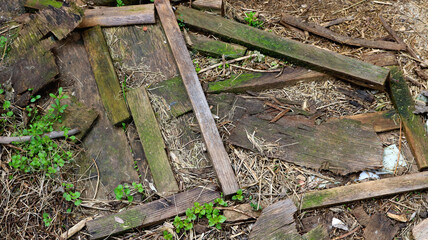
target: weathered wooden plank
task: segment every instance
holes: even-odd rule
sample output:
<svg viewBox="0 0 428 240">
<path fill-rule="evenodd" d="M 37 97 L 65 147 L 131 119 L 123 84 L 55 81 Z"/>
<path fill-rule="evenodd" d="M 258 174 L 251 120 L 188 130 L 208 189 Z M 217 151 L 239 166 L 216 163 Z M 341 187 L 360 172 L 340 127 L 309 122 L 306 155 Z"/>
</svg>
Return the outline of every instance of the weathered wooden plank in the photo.
<svg viewBox="0 0 428 240">
<path fill-rule="evenodd" d="M 403 126 L 406 138 L 414 156 L 420 171 L 428 169 L 428 141 L 427 132 L 425 131 L 423 122 L 421 117 L 412 113 L 415 109 L 415 104 L 402 74 L 396 66 L 391 69 L 391 78 L 389 82 L 388 89 L 390 97 L 401 119 Z"/>
<path fill-rule="evenodd" d="M 149 88 L 150 93 L 163 97 L 166 102 L 169 106 L 169 111 L 170 109 L 172 115 L 176 117 L 180 116 L 188 112 L 192 111 L 192 107 L 184 85 L 182 81 L 181 77 L 178 76 L 171 79 L 164 81 L 158 83 L 153 85 Z"/>
<path fill-rule="evenodd" d="M 222 12 L 223 10 L 223 0 L 196 0 L 192 2 L 192 7 L 202 10 L 207 10 L 211 11 Z"/>
<path fill-rule="evenodd" d="M 247 91 L 260 91 L 268 89 L 279 88 L 286 86 L 295 84 L 299 82 L 305 81 L 314 81 L 326 79 L 330 76 L 319 72 L 309 70 L 299 67 L 295 68 L 285 68 L 282 74 L 278 76 L 278 73 L 243 73 L 239 75 L 233 75 L 226 80 L 208 83 L 206 92 L 211 93 L 228 92 L 243 93 Z"/>
<path fill-rule="evenodd" d="M 198 202 L 201 204 L 210 202 L 220 197 L 220 193 L 212 186 L 206 187 L 198 187 L 188 191 L 180 193 L 142 205 L 114 214 L 98 218 L 88 222 L 86 224 L 89 234 L 91 234 L 91 239 L 102 239 L 109 236 L 121 233 L 136 227 L 147 227 L 156 224 L 174 216 L 184 214 L 187 209 L 193 207 L 194 202 Z"/>
<path fill-rule="evenodd" d="M 226 59 L 229 59 L 241 57 L 245 55 L 247 48 L 236 44 L 227 43 L 222 41 L 216 40 L 206 37 L 202 35 L 192 33 L 188 33 L 191 43 L 190 48 L 199 52 L 205 55 L 215 57 L 221 57 L 224 55 Z"/>
<path fill-rule="evenodd" d="M 229 142 L 237 146 L 256 151 L 267 156 L 276 158 L 310 168 L 327 170 L 344 175 L 350 173 L 369 169 L 380 168 L 382 165 L 381 161 L 383 152 L 382 144 L 371 126 L 362 125 L 360 122 L 346 119 L 331 121 L 318 126 L 307 125 L 300 121 L 294 121 L 288 117 L 283 117 L 275 123 L 268 122 L 275 116 L 268 116 L 260 115 L 263 119 L 256 116 L 250 116 L 243 118 L 237 123 L 230 136 Z"/>
<path fill-rule="evenodd" d="M 239 188 L 234 172 L 231 166 L 229 158 L 222 141 L 206 100 L 200 83 L 182 35 L 169 2 L 165 0 L 156 0 L 155 5 L 172 51 L 191 102 L 203 136 L 209 154 L 223 192 L 227 196 L 234 194 Z"/>
<path fill-rule="evenodd" d="M 127 100 L 143 147 L 157 191 L 165 195 L 169 195 L 179 191 L 178 185 L 175 178 L 166 153 L 166 148 L 161 132 L 151 105 L 151 103 L 147 93 L 144 87 L 140 87 L 127 93 Z"/>
<path fill-rule="evenodd" d="M 137 182 L 139 181 L 138 175 L 134 168 L 134 160 L 125 133 L 121 128 L 117 128 L 112 125 L 106 115 L 97 87 L 83 42 L 80 39 L 80 33 L 74 33 L 72 37 L 63 42 L 60 47 L 56 49 L 57 63 L 60 69 L 60 80 L 62 85 L 70 86 L 70 91 L 74 92 L 77 99 L 87 106 L 95 109 L 100 114 L 96 123 L 84 139 L 83 143 L 87 158 L 78 159 L 76 163 L 80 166 L 79 171 L 82 175 L 93 163 L 95 159 L 100 172 L 100 182 L 97 197 L 97 199 L 115 199 L 113 191 L 119 184 Z M 85 182 L 85 191 L 81 194 L 91 199 L 95 195 L 97 182 L 97 173 L 94 165 L 87 173 L 92 178 Z"/>
<path fill-rule="evenodd" d="M 77 28 L 83 28 L 97 26 L 119 26 L 139 24 L 151 24 L 155 23 L 154 4 L 144 4 L 140 5 L 135 5 L 119 7 L 102 7 L 94 9 L 85 9 L 85 16 L 80 24 Z"/>
<path fill-rule="evenodd" d="M 261 215 L 256 222 L 252 228 L 249 238 L 251 240 L 262 240 L 285 239 L 300 239 L 296 227 L 294 220 L 294 214 L 296 213 L 297 209 L 292 200 L 287 199 L 275 203 L 267 207 L 263 210 Z"/>
<path fill-rule="evenodd" d="M 95 78 L 102 101 L 108 116 L 113 125 L 117 125 L 129 119 L 130 117 L 125 101 L 123 98 L 120 85 L 111 59 L 108 47 L 100 27 L 99 26 L 83 31 L 83 36 L 85 45 Z"/>
<path fill-rule="evenodd" d="M 345 116 L 341 118 L 348 119 L 350 119 L 359 121 L 364 124 L 368 124 L 372 125 L 375 131 L 378 132 L 383 132 L 387 131 L 396 130 L 400 128 L 399 121 L 399 117 L 395 110 L 391 110 L 387 111 L 384 111 L 372 113 L 359 114 L 350 116 Z"/>
<path fill-rule="evenodd" d="M 426 219 L 416 225 L 412 230 L 413 238 L 414 236 L 415 240 L 426 240 L 428 235 L 428 219 Z"/>
<path fill-rule="evenodd" d="M 312 69 L 328 73 L 346 80 L 351 80 L 356 84 L 378 89 L 383 89 L 389 72 L 388 70 L 377 66 L 338 54 L 333 52 L 308 45 L 292 40 L 279 37 L 274 34 L 267 32 L 217 16 L 212 16 L 196 10 L 180 6 L 176 12 L 177 19 L 181 20 L 188 26 L 203 30 L 223 38 L 262 52 L 266 54 L 286 59 L 305 66 Z"/>
<path fill-rule="evenodd" d="M 401 176 L 354 184 L 318 191 L 309 192 L 299 196 L 299 200 L 295 199 L 295 203 L 303 210 L 329 206 L 367 199 L 380 197 L 412 191 L 422 190 L 428 188 L 428 172 L 419 172 L 421 173 L 410 174 Z"/>
<path fill-rule="evenodd" d="M 39 9 L 39 10 L 47 7 L 50 6 L 57 8 L 59 8 L 63 6 L 63 3 L 59 1 L 53 0 L 27 0 L 24 5 L 26 7 L 30 8 Z"/>
</svg>

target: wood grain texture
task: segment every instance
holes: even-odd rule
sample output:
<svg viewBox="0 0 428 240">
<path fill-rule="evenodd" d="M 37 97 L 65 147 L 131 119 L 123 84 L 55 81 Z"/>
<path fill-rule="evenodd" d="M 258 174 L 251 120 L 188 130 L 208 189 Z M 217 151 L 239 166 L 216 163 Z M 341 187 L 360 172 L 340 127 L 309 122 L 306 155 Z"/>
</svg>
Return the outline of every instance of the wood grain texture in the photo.
<svg viewBox="0 0 428 240">
<path fill-rule="evenodd" d="M 400 123 L 399 117 L 396 111 L 394 110 L 390 110 L 388 111 L 384 111 L 372 113 L 359 114 L 350 116 L 345 116 L 341 118 L 346 119 L 350 119 L 359 121 L 364 124 L 368 124 L 372 125 L 375 131 L 378 132 L 383 132 L 387 131 L 396 130 L 400 128 L 399 121 Z"/>
<path fill-rule="evenodd" d="M 130 117 L 124 98 L 123 100 L 122 91 L 110 55 L 108 47 L 100 27 L 96 26 L 83 32 L 83 37 L 88 55 L 101 98 L 108 116 L 113 125 L 117 125 L 129 119 Z"/>
<path fill-rule="evenodd" d="M 427 240 L 428 236 L 428 219 L 426 219 L 416 225 L 412 230 L 413 238 L 414 236 L 415 240 Z"/>
<path fill-rule="evenodd" d="M 241 57 L 245 55 L 247 48 L 236 44 L 228 43 L 210 38 L 206 37 L 202 35 L 189 32 L 188 34 L 192 44 L 190 46 L 191 50 L 195 50 L 204 55 L 215 57 L 220 57 L 220 58 L 224 55 L 226 59 L 231 59 Z"/>
<path fill-rule="evenodd" d="M 287 14 L 283 14 L 281 20 L 281 24 L 287 24 L 309 32 L 314 34 L 331 40 L 339 43 L 353 46 L 375 48 L 391 50 L 395 50 L 397 51 L 406 49 L 405 45 L 393 42 L 387 41 L 377 40 L 370 40 L 358 38 L 353 38 L 333 32 L 327 28 L 321 26 L 314 23 L 309 22 L 305 22 L 299 18 Z"/>
<path fill-rule="evenodd" d="M 419 172 L 421 173 L 410 174 L 378 180 L 344 186 L 318 191 L 309 192 L 299 196 L 299 200 L 295 200 L 295 203 L 303 210 L 342 204 L 355 201 L 380 197 L 412 191 L 422 190 L 428 188 L 428 172 Z"/>
<path fill-rule="evenodd" d="M 380 213 L 378 212 L 371 215 L 371 216 L 367 215 L 363 207 L 362 206 L 356 208 L 352 210 L 352 214 L 356 217 L 359 223 L 363 226 L 365 226 L 363 235 L 365 239 L 388 240 L 392 240 L 400 228 L 394 221 L 387 217 L 385 213 Z"/>
<path fill-rule="evenodd" d="M 56 49 L 57 63 L 60 69 L 60 77 L 61 85 L 65 85 L 69 86 L 70 91 L 74 92 L 76 98 L 88 107 L 93 108 L 99 113 L 99 117 L 96 123 L 84 139 L 83 144 L 86 154 L 86 158 L 77 159 L 79 166 L 79 173 L 82 174 L 89 168 L 86 174 L 92 178 L 85 182 L 81 189 L 85 189 L 82 195 L 89 198 L 93 197 L 96 189 L 97 177 L 97 173 L 95 167 L 90 168 L 93 164 L 92 158 L 96 161 L 100 171 L 100 184 L 97 196 L 97 199 L 115 199 L 113 191 L 119 184 L 137 182 L 139 181 L 138 175 L 134 168 L 134 160 L 125 134 L 122 128 L 117 128 L 112 125 L 105 112 L 98 90 L 97 86 L 85 48 L 82 41 L 77 39 L 81 38 L 79 33 L 74 33 L 72 37 L 63 42 L 60 47 Z"/>
<path fill-rule="evenodd" d="M 275 116 L 265 115 L 251 116 L 241 119 L 233 130 L 229 138 L 229 142 L 237 146 L 256 151 L 266 156 L 276 158 L 299 165 L 315 169 L 321 169 L 344 175 L 354 172 L 370 169 L 374 169 L 382 167 L 381 163 L 383 151 L 382 144 L 371 126 L 366 126 L 357 121 L 344 119 L 332 121 L 316 126 L 306 124 L 300 120 L 294 121 L 288 117 L 284 117 L 280 119 L 275 123 L 268 122 Z M 253 138 L 259 139 L 259 146 L 255 145 Z"/>
<path fill-rule="evenodd" d="M 137 227 L 146 227 L 154 225 L 174 216 L 184 214 L 187 209 L 193 207 L 194 202 L 198 202 L 202 204 L 210 202 L 220 197 L 220 193 L 212 186 L 206 187 L 197 187 L 188 191 L 172 195 L 172 196 L 141 205 L 118 213 L 101 217 L 88 222 L 86 224 L 88 231 L 91 235 L 91 239 L 102 239 L 108 236 L 118 234 Z"/>
<path fill-rule="evenodd" d="M 136 5 L 117 7 L 101 7 L 94 9 L 86 9 L 84 13 L 85 13 L 83 20 L 79 25 L 78 28 L 84 28 L 96 26 L 121 26 L 139 24 L 151 24 L 155 23 L 154 4 L 144 4 L 140 5 Z"/>
<path fill-rule="evenodd" d="M 282 74 L 279 77 L 277 73 L 243 73 L 239 75 L 231 75 L 228 79 L 221 81 L 207 83 L 207 92 L 210 93 L 230 92 L 239 93 L 244 93 L 247 91 L 260 91 L 268 89 L 279 88 L 290 85 L 296 84 L 299 82 L 314 81 L 321 80 L 329 78 L 329 76 L 325 74 L 318 72 L 309 70 L 299 67 L 295 68 L 285 68 Z"/>
<path fill-rule="evenodd" d="M 381 53 L 369 54 L 363 54 L 361 57 L 363 61 L 368 62 L 375 65 L 380 66 L 393 66 L 398 65 L 397 55 L 392 52 L 379 52 Z"/>
<path fill-rule="evenodd" d="M 234 194 L 239 188 L 237 181 L 228 156 L 211 113 L 198 78 L 184 40 L 168 0 L 156 0 L 155 5 L 172 51 L 191 102 L 203 136 L 209 154 L 223 192 L 227 196 Z"/>
<path fill-rule="evenodd" d="M 157 191 L 164 195 L 169 195 L 173 193 L 178 192 L 179 188 L 170 165 L 166 152 L 166 147 L 155 115 L 151 106 L 151 103 L 147 93 L 144 87 L 141 87 L 128 92 L 127 99 L 132 115 L 135 124 L 144 150 Z"/>
<path fill-rule="evenodd" d="M 263 240 L 286 239 L 293 239 L 299 237 L 294 220 L 294 214 L 296 213 L 297 209 L 292 200 L 287 199 L 275 203 L 263 209 L 262 213 L 252 228 L 249 237 L 250 240 Z"/>
<path fill-rule="evenodd" d="M 194 0 L 196 1 L 192 1 L 192 7 L 202 10 L 221 11 L 222 11 L 223 7 L 223 0 Z"/>
<path fill-rule="evenodd" d="M 267 32 L 217 16 L 210 15 L 196 10 L 180 6 L 176 12 L 177 18 L 182 20 L 187 26 L 202 30 L 218 36 L 223 39 L 238 43 L 266 54 L 292 61 L 296 63 L 315 70 L 328 73 L 346 80 L 352 81 L 356 84 L 379 89 L 383 89 L 389 72 L 388 70 L 383 68 L 329 51 L 288 39 L 282 38 L 272 33 Z"/>
<path fill-rule="evenodd" d="M 395 107 L 397 112 L 400 116 L 403 126 L 406 138 L 417 163 L 419 171 L 428 169 L 428 137 L 424 127 L 424 124 L 421 117 L 412 113 L 415 109 L 415 104 L 402 74 L 397 67 L 393 67 L 391 71 L 391 78 L 389 82 L 388 89 L 390 97 Z"/>
</svg>

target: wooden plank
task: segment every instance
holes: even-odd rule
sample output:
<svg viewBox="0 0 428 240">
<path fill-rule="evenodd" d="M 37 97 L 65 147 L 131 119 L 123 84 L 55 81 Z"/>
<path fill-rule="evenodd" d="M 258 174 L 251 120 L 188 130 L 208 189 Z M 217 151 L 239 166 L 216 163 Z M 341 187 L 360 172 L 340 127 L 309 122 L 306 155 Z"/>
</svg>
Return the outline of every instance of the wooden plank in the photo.
<svg viewBox="0 0 428 240">
<path fill-rule="evenodd" d="M 363 47 L 376 48 L 390 50 L 394 50 L 398 51 L 407 49 L 405 45 L 389 41 L 375 40 L 370 40 L 358 38 L 353 38 L 345 35 L 341 35 L 332 31 L 327 28 L 321 26 L 314 23 L 309 22 L 305 22 L 299 18 L 287 14 L 283 14 L 280 22 L 283 24 L 290 25 L 328 39 L 339 43 L 354 46 Z"/>
<path fill-rule="evenodd" d="M 428 172 L 419 172 L 421 173 L 410 174 L 401 176 L 354 184 L 318 191 L 308 192 L 299 196 L 299 200 L 295 199 L 296 205 L 300 206 L 300 210 L 304 210 L 341 204 L 361 200 L 369 199 L 413 191 L 423 190 L 428 188 Z"/>
<path fill-rule="evenodd" d="M 211 11 L 222 12 L 223 10 L 223 0 L 196 0 L 191 2 L 192 3 L 192 7 L 202 10 L 207 10 Z"/>
<path fill-rule="evenodd" d="M 117 7 L 101 7 L 94 9 L 85 9 L 85 16 L 82 21 L 78 28 L 84 28 L 96 26 L 119 26 L 139 24 L 151 24 L 155 23 L 154 4 L 144 4 L 140 5 L 136 5 Z"/>
<path fill-rule="evenodd" d="M 62 43 L 60 47 L 56 49 L 57 63 L 60 69 L 60 74 L 61 84 L 69 86 L 70 91 L 74 92 L 77 99 L 87 106 L 95 109 L 100 114 L 96 123 L 84 139 L 83 144 L 86 154 L 86 158 L 78 159 L 76 163 L 80 166 L 79 171 L 80 174 L 86 173 L 92 178 L 84 182 L 84 191 L 81 195 L 90 198 L 94 197 L 97 187 L 97 172 L 92 160 L 95 160 L 100 172 L 100 181 L 98 191 L 96 195 L 96 199 L 115 199 L 113 191 L 119 184 L 137 182 L 139 181 L 138 175 L 134 168 L 134 160 L 125 133 L 121 128 L 117 128 L 112 125 L 106 115 L 97 87 L 83 42 L 80 39 L 80 33 L 73 33 L 72 36 Z M 86 172 L 89 167 L 91 169 Z"/>
<path fill-rule="evenodd" d="M 294 214 L 298 211 L 292 200 L 287 199 L 275 203 L 263 209 L 262 213 L 252 228 L 249 237 L 250 240 L 262 240 L 285 239 L 292 239 L 296 238 L 300 236 L 297 231 L 296 226 L 294 219 Z"/>
<path fill-rule="evenodd" d="M 88 222 L 86 224 L 89 234 L 91 235 L 91 239 L 100 239 L 124 232 L 133 228 L 140 227 L 146 227 L 154 225 L 174 216 L 184 214 L 187 209 L 193 207 L 194 202 L 198 202 L 202 204 L 210 202 L 220 197 L 220 193 L 212 186 L 206 187 L 198 187 L 188 191 L 180 193 L 148 203 L 114 214 L 101 217 Z"/>
<path fill-rule="evenodd" d="M 191 33 L 189 32 L 188 34 L 191 41 L 191 45 L 189 44 L 191 49 L 195 50 L 204 55 L 215 57 L 220 57 L 220 58 L 224 55 L 226 59 L 231 59 L 241 57 L 245 55 L 247 48 L 236 44 L 227 43 L 222 41 L 216 40 L 206 37 L 202 35 Z"/>
<path fill-rule="evenodd" d="M 276 88 L 281 88 L 301 82 L 314 81 L 321 80 L 329 78 L 329 76 L 325 74 L 318 72 L 309 70 L 299 67 L 295 68 L 285 68 L 282 74 L 279 77 L 277 73 L 243 73 L 239 75 L 231 75 L 231 77 L 226 80 L 208 83 L 206 92 L 210 93 L 231 92 L 238 93 L 244 93 L 247 91 L 259 91 Z"/>
<path fill-rule="evenodd" d="M 318 71 L 329 73 L 345 80 L 352 80 L 355 84 L 383 90 L 389 71 L 386 69 L 376 66 L 326 50 L 305 44 L 292 40 L 282 38 L 272 33 L 267 32 L 217 16 L 209 15 L 196 10 L 180 6 L 176 10 L 177 19 L 182 20 L 187 26 L 203 30 L 223 38 L 262 52 L 266 54 L 292 61 Z"/>
<path fill-rule="evenodd" d="M 59 8 L 63 6 L 63 3 L 55 0 L 27 0 L 24 5 L 25 7 L 37 9 L 43 9 L 49 6 L 56 7 L 54 8 Z"/>
<path fill-rule="evenodd" d="M 166 153 L 166 149 L 161 132 L 151 105 L 151 103 L 147 93 L 144 87 L 140 87 L 140 88 L 127 92 L 127 100 L 144 150 L 157 191 L 164 195 L 169 195 L 173 193 L 178 192 L 179 188 L 175 178 Z"/>
<path fill-rule="evenodd" d="M 426 219 L 416 225 L 412 230 L 413 238 L 414 236 L 415 240 L 426 240 L 428 235 L 428 219 Z"/>
<path fill-rule="evenodd" d="M 231 144 L 258 152 L 268 157 L 276 158 L 299 165 L 319 170 L 328 170 L 332 172 L 344 175 L 354 172 L 382 167 L 382 159 L 383 149 L 382 144 L 371 126 L 363 125 L 357 121 L 344 119 L 332 121 L 317 126 L 309 125 L 298 119 L 297 121 L 285 116 L 274 123 L 269 122 L 276 115 L 268 115 L 250 116 L 243 118 L 236 124 L 236 128 L 232 130 L 229 140 Z"/>
<path fill-rule="evenodd" d="M 402 74 L 396 66 L 391 69 L 391 78 L 389 82 L 388 89 L 390 97 L 401 119 L 407 141 L 414 156 L 420 171 L 428 169 L 428 142 L 427 133 L 424 127 L 424 124 L 421 117 L 412 113 L 415 109 L 415 104 Z"/>
<path fill-rule="evenodd" d="M 400 128 L 399 121 L 399 117 L 395 110 L 391 110 L 387 111 L 384 111 L 372 113 L 359 114 L 350 116 L 345 116 L 341 118 L 344 119 L 350 119 L 359 121 L 364 124 L 368 124 L 372 125 L 375 131 L 378 132 L 383 132 L 387 131 L 396 130 Z"/>
<path fill-rule="evenodd" d="M 234 194 L 239 188 L 234 172 L 231 166 L 230 161 L 209 108 L 203 91 L 185 43 L 171 7 L 168 0 L 156 0 L 155 5 L 172 51 L 191 102 L 197 119 L 209 154 L 223 192 L 227 196 Z"/>
<path fill-rule="evenodd" d="M 98 26 L 82 32 L 85 44 L 85 47 L 88 53 L 89 60 L 91 64 L 94 75 L 102 101 L 108 116 L 113 125 L 117 125 L 129 119 L 130 117 L 125 101 L 123 98 L 120 85 L 111 59 L 108 47 L 100 27 Z"/>
<path fill-rule="evenodd" d="M 392 52 L 380 52 L 382 53 L 368 54 L 363 54 L 361 57 L 363 61 L 368 62 L 375 65 L 380 66 L 393 66 L 398 65 L 398 63 L 397 56 Z"/>
</svg>

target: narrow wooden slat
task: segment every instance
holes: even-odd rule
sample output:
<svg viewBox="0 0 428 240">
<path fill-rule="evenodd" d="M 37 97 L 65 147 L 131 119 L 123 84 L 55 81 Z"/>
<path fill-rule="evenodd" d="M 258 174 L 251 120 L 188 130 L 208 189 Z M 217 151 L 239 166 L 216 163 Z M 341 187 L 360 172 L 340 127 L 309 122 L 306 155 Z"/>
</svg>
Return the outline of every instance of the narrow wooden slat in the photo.
<svg viewBox="0 0 428 240">
<path fill-rule="evenodd" d="M 170 4 L 168 0 L 156 0 L 155 5 L 172 51 L 178 66 L 182 78 L 191 102 L 203 136 L 204 140 L 223 192 L 227 196 L 234 194 L 239 188 L 234 172 L 231 166 L 229 158 L 219 134 L 202 89 L 184 40 L 181 33 Z"/>
<path fill-rule="evenodd" d="M 426 219 L 424 220 L 415 226 L 412 230 L 413 236 L 415 239 L 416 240 L 426 240 L 428 235 L 428 219 Z"/>
<path fill-rule="evenodd" d="M 83 32 L 84 42 L 96 81 L 101 98 L 108 116 L 113 125 L 117 125 L 129 119 L 130 117 L 125 101 L 123 98 L 119 81 L 114 68 L 106 41 L 100 27 L 96 26 Z"/>
<path fill-rule="evenodd" d="M 216 40 L 206 37 L 202 35 L 194 34 L 189 32 L 188 34 L 192 44 L 190 48 L 199 52 L 205 55 L 215 57 L 222 57 L 223 54 L 226 59 L 236 58 L 244 56 L 246 52 L 247 48 L 236 44 L 227 43 L 222 41 Z"/>
<path fill-rule="evenodd" d="M 403 124 L 405 135 L 420 171 L 428 169 L 428 137 L 421 117 L 412 113 L 415 109 L 415 104 L 402 74 L 396 66 L 391 69 L 391 78 L 388 91 L 389 91 L 390 97 L 399 115 Z"/>
<path fill-rule="evenodd" d="M 335 205 L 361 200 L 374 198 L 403 193 L 406 192 L 422 190 L 428 188 L 428 172 L 423 172 L 419 173 L 411 174 L 406 175 L 361 183 L 353 184 L 324 190 L 305 193 L 299 196 L 300 200 L 295 199 L 296 205 L 300 206 L 300 209 L 304 210 Z"/>
<path fill-rule="evenodd" d="M 292 40 L 279 37 L 272 33 L 267 32 L 217 16 L 210 15 L 196 10 L 180 6 L 176 12 L 177 19 L 183 21 L 187 26 L 203 30 L 223 38 L 262 52 L 274 56 L 286 59 L 316 70 L 329 73 L 335 76 L 340 77 L 346 80 L 352 81 L 356 84 L 377 89 L 383 89 L 389 72 L 388 70 L 380 67 L 351 58 L 326 50 Z"/>
<path fill-rule="evenodd" d="M 136 227 L 148 227 L 156 224 L 174 216 L 184 214 L 187 209 L 193 207 L 194 202 L 198 202 L 202 204 L 210 202 L 220 197 L 220 193 L 212 186 L 207 187 L 198 187 L 188 191 L 180 193 L 142 205 L 114 214 L 106 216 L 90 221 L 86 224 L 88 231 L 91 235 L 91 239 L 102 239 L 109 236 L 121 233 Z"/>
<path fill-rule="evenodd" d="M 165 195 L 169 195 L 173 193 L 178 192 L 179 188 L 168 160 L 162 135 L 152 108 L 150 100 L 144 87 L 140 87 L 127 93 L 127 99 L 132 115 L 135 124 L 144 150 L 157 191 Z"/>
<path fill-rule="evenodd" d="M 192 7 L 203 10 L 220 11 L 222 11 L 223 7 L 223 0 L 196 0 L 192 2 Z"/>
<path fill-rule="evenodd" d="M 103 26 L 121 26 L 139 24 L 151 24 L 155 23 L 154 8 L 154 4 L 144 4 L 140 5 L 135 5 L 119 7 L 101 7 L 94 9 L 86 9 L 84 13 L 86 14 L 83 20 L 78 27 L 79 28 L 93 27 L 98 25 Z"/>
</svg>

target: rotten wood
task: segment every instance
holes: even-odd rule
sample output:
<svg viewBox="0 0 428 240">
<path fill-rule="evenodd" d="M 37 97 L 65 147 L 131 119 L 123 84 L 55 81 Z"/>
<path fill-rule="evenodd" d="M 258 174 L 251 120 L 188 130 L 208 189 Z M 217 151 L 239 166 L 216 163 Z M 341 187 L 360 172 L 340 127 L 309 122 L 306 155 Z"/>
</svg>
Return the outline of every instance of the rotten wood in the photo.
<svg viewBox="0 0 428 240">
<path fill-rule="evenodd" d="M 356 217 L 359 223 L 365 227 L 363 235 L 365 239 L 387 240 L 391 240 L 396 234 L 400 228 L 392 221 L 382 213 L 376 213 L 370 216 L 366 214 L 362 206 L 352 209 L 352 214 Z"/>
<path fill-rule="evenodd" d="M 118 125 L 123 122 L 127 121 L 130 117 L 125 101 L 122 95 L 122 91 L 110 55 L 109 50 L 100 26 L 96 26 L 83 32 L 83 38 L 88 55 L 101 98 L 108 116 L 113 125 Z"/>
<path fill-rule="evenodd" d="M 295 200 L 296 205 L 302 210 L 324 207 L 342 204 L 355 201 L 369 199 L 413 191 L 423 190 L 428 188 L 428 172 L 419 172 L 421 173 L 410 174 L 378 180 L 354 184 L 319 191 L 315 191 L 302 194 L 297 198 Z"/>
<path fill-rule="evenodd" d="M 321 26 L 314 23 L 306 22 L 297 17 L 291 16 L 292 15 L 283 14 L 280 23 L 284 23 L 298 28 L 328 39 L 339 43 L 353 46 L 374 48 L 390 50 L 403 50 L 406 48 L 405 45 L 387 41 L 377 40 L 379 41 L 356 38 L 352 38 L 344 35 L 341 35 Z"/>
<path fill-rule="evenodd" d="M 166 198 L 162 198 L 158 200 L 128 209 L 115 214 L 105 216 L 89 221 L 86 225 L 91 239 L 103 239 L 126 231 L 138 227 L 146 227 L 154 225 L 172 217 L 184 214 L 187 209 L 193 207 L 195 201 L 201 204 L 211 202 L 220 197 L 220 192 L 216 191 L 214 186 L 209 186 L 207 187 L 197 187 L 185 192 L 175 194 Z"/>
<path fill-rule="evenodd" d="M 16 142 L 17 143 L 27 142 L 31 140 L 34 136 L 30 136 L 10 137 L 1 137 L 0 135 L 0 144 L 8 144 Z M 52 131 L 52 132 L 44 134 L 40 137 L 47 137 L 53 139 L 64 137 L 65 132 L 63 131 Z M 76 128 L 68 131 L 67 135 L 70 136 L 72 136 L 80 132 L 80 130 Z"/>
<path fill-rule="evenodd" d="M 190 45 L 190 48 L 199 52 L 204 55 L 215 57 L 220 57 L 220 59 L 223 55 L 227 59 L 232 59 L 244 56 L 246 52 L 247 48 L 239 45 L 235 44 L 228 43 L 217 40 L 212 39 L 199 34 L 196 34 L 189 32 L 188 35 L 192 44 Z"/>
<path fill-rule="evenodd" d="M 413 113 L 415 110 L 415 104 L 408 87 L 404 79 L 402 74 L 397 67 L 391 68 L 391 78 L 388 87 L 388 91 L 391 99 L 400 117 L 403 124 L 406 139 L 415 158 L 417 164 L 420 171 L 424 170 L 428 168 L 428 139 L 426 130 L 425 130 L 423 121 L 421 117 Z"/>
<path fill-rule="evenodd" d="M 230 161 L 209 108 L 203 91 L 182 35 L 171 7 L 169 1 L 165 0 L 155 0 L 155 6 L 159 16 L 167 38 L 174 56 L 181 76 L 191 102 L 209 154 L 223 192 L 227 196 L 234 194 L 239 188 L 234 172 L 231 166 Z"/>
<path fill-rule="evenodd" d="M 127 93 L 127 99 L 132 115 L 136 127 L 144 150 L 157 191 L 164 195 L 171 195 L 171 194 L 179 191 L 178 185 L 168 159 L 166 152 L 166 148 L 154 111 L 153 111 L 149 97 L 144 87 L 140 87 Z"/>
<path fill-rule="evenodd" d="M 217 12 L 223 12 L 223 0 L 195 0 L 191 2 L 191 6 L 197 9 L 204 10 L 212 11 Z"/>
<path fill-rule="evenodd" d="M 413 238 L 414 236 L 415 240 L 426 240 L 428 235 L 428 219 L 426 219 L 416 225 L 412 230 Z"/>
<path fill-rule="evenodd" d="M 373 126 L 375 132 L 379 133 L 380 132 L 384 132 L 388 131 L 397 130 L 400 128 L 399 121 L 399 117 L 396 111 L 394 110 L 390 110 L 388 111 L 384 111 L 371 113 L 367 113 L 341 117 L 341 118 L 346 119 L 350 119 L 359 121 L 364 124 L 369 124 Z"/>
<path fill-rule="evenodd" d="M 363 54 L 361 57 L 363 61 L 368 62 L 375 65 L 380 66 L 393 66 L 398 65 L 397 55 L 392 52 L 380 52 L 382 53 L 368 54 Z"/>
<path fill-rule="evenodd" d="M 326 50 L 292 40 L 288 39 L 282 38 L 272 33 L 267 32 L 217 16 L 210 15 L 196 10 L 180 6 L 176 12 L 177 18 L 182 20 L 187 26 L 205 31 L 236 43 L 241 44 L 249 48 L 258 50 L 268 55 L 285 59 L 315 70 L 326 72 L 349 81 L 353 81 L 356 84 L 378 89 L 383 89 L 389 72 L 387 69 L 376 66 Z"/>
</svg>

